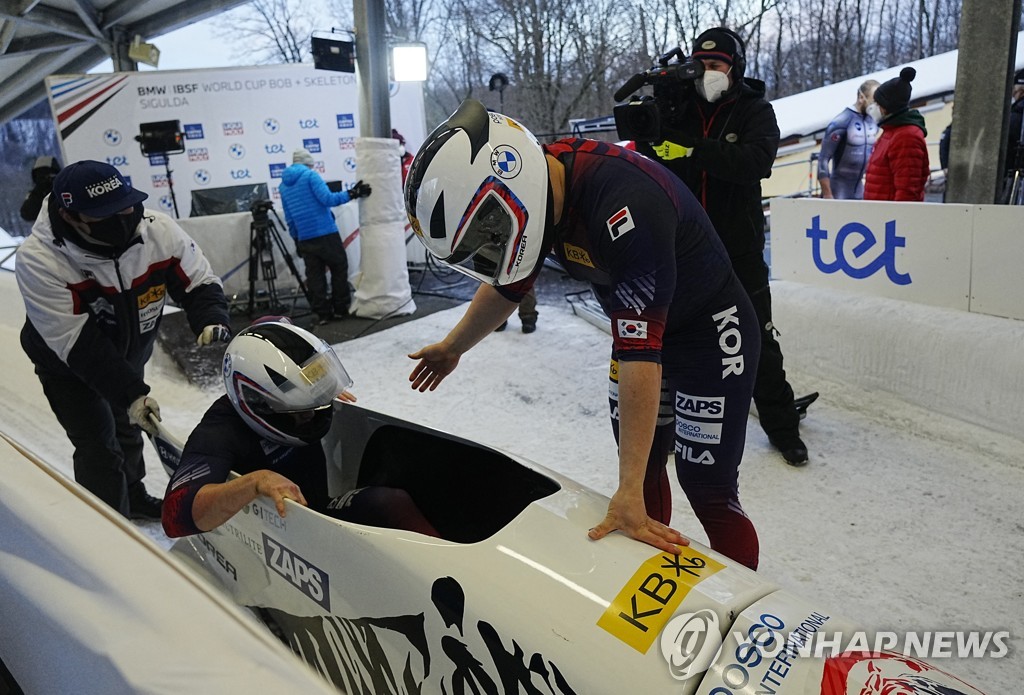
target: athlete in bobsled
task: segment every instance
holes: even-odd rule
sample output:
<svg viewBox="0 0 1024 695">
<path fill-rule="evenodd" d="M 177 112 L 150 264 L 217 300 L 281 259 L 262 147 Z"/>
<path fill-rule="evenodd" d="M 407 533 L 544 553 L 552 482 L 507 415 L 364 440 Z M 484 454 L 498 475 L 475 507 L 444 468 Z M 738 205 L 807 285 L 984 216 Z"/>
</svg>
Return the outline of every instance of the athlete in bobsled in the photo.
<svg viewBox="0 0 1024 695">
<path fill-rule="evenodd" d="M 190 436 L 181 454 L 181 461 L 168 483 L 162 519 L 165 532 L 171 538 L 209 531 L 224 523 L 259 496 L 271 499 L 281 517 L 285 517 L 287 499 L 341 519 L 372 526 L 403 528 L 434 536 L 438 535 L 404 490 L 378 486 L 359 488 L 332 500 L 328 495 L 326 457 L 320 442 L 330 429 L 336 398 L 354 403 L 355 398 L 348 390 L 353 383 L 333 348 L 320 338 L 286 320 L 258 322 L 236 335 L 227 347 L 223 361 L 223 376 L 226 394 L 213 403 Z M 232 470 L 241 475 L 229 480 Z"/>
<path fill-rule="evenodd" d="M 463 318 L 443 340 L 409 355 L 418 362 L 409 377 L 415 390 L 434 390 L 457 366 L 460 356 L 501 325 L 534 283 L 547 254 L 553 252 L 572 277 L 590 282 L 611 322 L 613 340 L 609 395 L 612 425 L 619 449 L 619 483 L 604 518 L 588 534 L 596 541 L 616 529 L 670 553 L 689 542 L 671 526 L 671 496 L 666 467 L 667 456 L 674 450 L 677 477 L 710 540 L 711 547 L 753 569 L 758 565 L 758 537 L 738 498 L 738 475 L 759 349 L 759 332 L 752 306 L 732 270 L 728 255 L 700 205 L 678 178 L 654 162 L 616 145 L 584 139 L 565 139 L 543 147 L 523 125 L 503 115 L 489 112 L 478 102 L 469 100 L 427 137 L 412 165 L 405 189 L 406 210 L 419 239 L 439 261 L 482 282 Z"/>
</svg>

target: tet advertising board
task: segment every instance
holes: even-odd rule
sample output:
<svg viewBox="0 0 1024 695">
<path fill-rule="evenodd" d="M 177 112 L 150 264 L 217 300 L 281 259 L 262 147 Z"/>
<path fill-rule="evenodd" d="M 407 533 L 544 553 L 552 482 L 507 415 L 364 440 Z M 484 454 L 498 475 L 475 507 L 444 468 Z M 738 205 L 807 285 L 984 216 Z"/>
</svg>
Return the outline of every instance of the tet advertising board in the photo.
<svg viewBox="0 0 1024 695">
<path fill-rule="evenodd" d="M 272 66 L 52 76 L 45 81 L 65 163 L 86 159 L 104 161 L 117 167 L 137 188 L 151 195 L 147 205 L 174 215 L 167 174 L 169 165 L 179 217 L 188 217 L 192 190 L 265 183 L 273 200 L 279 201 L 278 187 L 283 170 L 291 164 L 292 151 L 302 146 L 313 154 L 317 169 L 326 180 L 341 180 L 347 188 L 359 179 L 354 143 L 360 132 L 357 75 L 318 70 L 308 63 Z M 412 153 L 425 137 L 422 89 L 419 82 L 391 82 L 390 89 L 392 124 L 405 138 Z M 185 137 L 185 153 L 144 157 L 136 138 L 143 123 L 179 120 Z"/>
</svg>

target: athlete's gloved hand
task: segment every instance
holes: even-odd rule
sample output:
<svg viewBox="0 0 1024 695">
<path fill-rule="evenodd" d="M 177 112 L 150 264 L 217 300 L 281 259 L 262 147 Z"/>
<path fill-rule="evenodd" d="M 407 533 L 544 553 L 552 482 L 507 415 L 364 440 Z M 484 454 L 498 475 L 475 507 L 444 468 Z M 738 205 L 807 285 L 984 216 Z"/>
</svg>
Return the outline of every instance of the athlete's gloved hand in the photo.
<svg viewBox="0 0 1024 695">
<path fill-rule="evenodd" d="M 366 183 L 359 179 L 349 190 L 350 200 L 354 200 L 360 198 L 369 196 L 372 191 L 370 184 Z"/>
<path fill-rule="evenodd" d="M 196 345 L 205 346 L 215 342 L 229 342 L 231 338 L 230 329 L 222 325 L 207 325 L 197 337 Z"/>
<path fill-rule="evenodd" d="M 148 433 L 153 435 L 157 434 L 157 429 L 155 424 L 151 421 L 151 417 L 158 421 L 162 421 L 159 404 L 154 398 L 147 396 L 140 396 L 129 406 L 128 411 L 129 422 L 139 427 Z"/>
<path fill-rule="evenodd" d="M 664 160 L 671 160 L 691 156 L 694 150 L 694 147 L 689 147 L 666 140 L 652 148 L 658 157 Z"/>
</svg>

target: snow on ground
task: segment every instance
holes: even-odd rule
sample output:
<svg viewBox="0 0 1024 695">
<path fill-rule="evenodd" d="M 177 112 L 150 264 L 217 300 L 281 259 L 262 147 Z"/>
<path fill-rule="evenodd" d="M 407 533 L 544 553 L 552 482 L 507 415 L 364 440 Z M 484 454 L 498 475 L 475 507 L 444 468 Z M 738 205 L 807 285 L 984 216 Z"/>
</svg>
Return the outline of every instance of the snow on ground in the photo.
<svg viewBox="0 0 1024 695">
<path fill-rule="evenodd" d="M 1024 442 L 905 403 L 889 395 L 807 375 L 787 350 L 789 378 L 799 393 L 819 390 L 822 395 L 801 427 L 812 456 L 806 469 L 789 468 L 771 448 L 752 415 L 741 477 L 741 498 L 761 537 L 761 573 L 792 591 L 872 630 L 1010 630 L 1010 655 L 1000 659 L 954 660 L 938 664 L 992 695 L 1019 692 L 1024 678 L 1021 625 L 1024 608 L 1024 518 L 1020 494 L 1024 487 Z M 514 316 L 507 331 L 491 336 L 464 357 L 458 370 L 434 393 L 422 394 L 409 389 L 407 377 L 413 364 L 406 354 L 443 336 L 463 313 L 459 307 L 339 345 L 338 352 L 354 379 L 360 405 L 464 436 L 524 456 L 610 495 L 616 482 L 616 457 L 607 417 L 608 334 L 573 315 L 567 306 L 542 306 L 538 332 L 524 336 Z M 52 415 L 17 339 L 24 313 L 13 275 L 0 272 L 0 340 L 5 378 L 0 381 L 0 419 L 3 430 L 70 476 L 70 446 Z M 156 354 L 147 375 L 168 426 L 183 438 L 218 394 L 187 385 L 167 356 Z M 674 525 L 697 540 L 707 541 L 676 483 Z M 159 492 L 167 480 L 152 451 L 147 450 L 149 489 Z M 157 524 L 143 524 L 144 530 L 164 547 L 170 546 Z"/>
</svg>

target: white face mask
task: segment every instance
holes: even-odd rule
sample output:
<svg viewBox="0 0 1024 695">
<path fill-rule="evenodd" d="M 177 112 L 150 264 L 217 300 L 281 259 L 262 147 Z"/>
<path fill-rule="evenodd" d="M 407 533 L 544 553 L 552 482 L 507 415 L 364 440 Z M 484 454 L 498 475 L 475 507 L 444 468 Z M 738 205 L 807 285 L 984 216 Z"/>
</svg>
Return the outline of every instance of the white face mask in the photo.
<svg viewBox="0 0 1024 695">
<path fill-rule="evenodd" d="M 699 95 L 709 102 L 715 102 L 730 87 L 728 74 L 715 70 L 706 70 L 703 75 L 702 79 L 697 83 L 696 88 Z"/>
<path fill-rule="evenodd" d="M 882 114 L 880 108 L 877 104 L 873 102 L 868 106 L 866 111 L 868 116 L 871 117 L 877 124 L 882 118 Z"/>
</svg>

